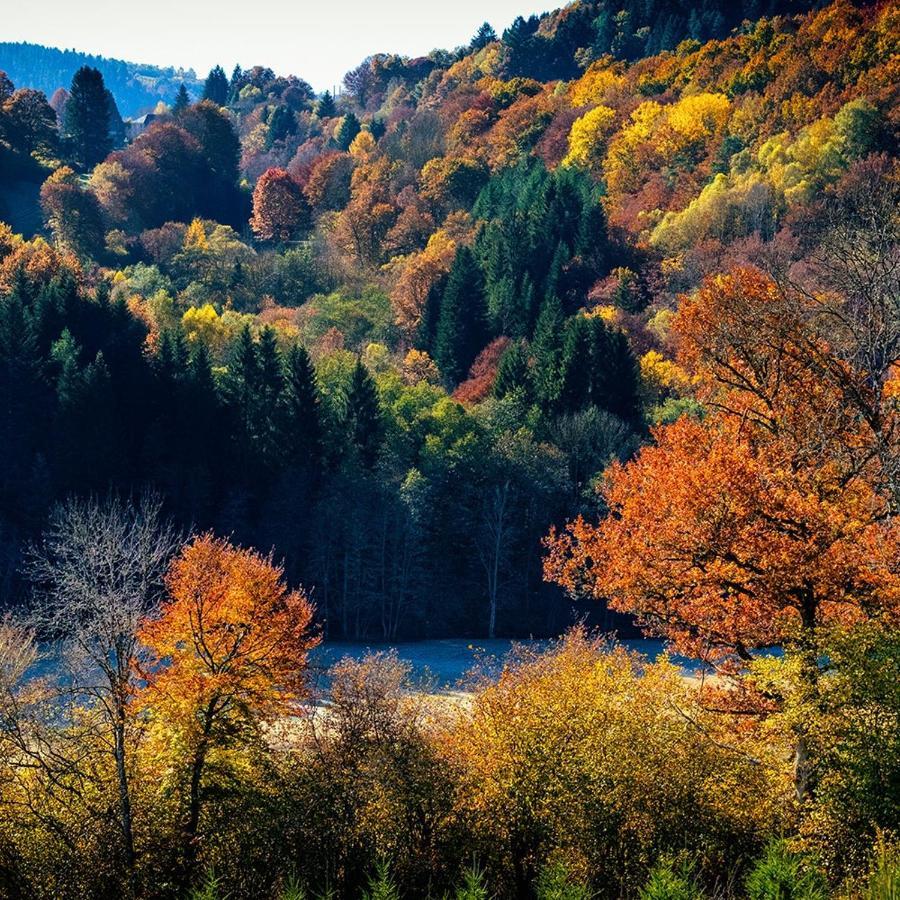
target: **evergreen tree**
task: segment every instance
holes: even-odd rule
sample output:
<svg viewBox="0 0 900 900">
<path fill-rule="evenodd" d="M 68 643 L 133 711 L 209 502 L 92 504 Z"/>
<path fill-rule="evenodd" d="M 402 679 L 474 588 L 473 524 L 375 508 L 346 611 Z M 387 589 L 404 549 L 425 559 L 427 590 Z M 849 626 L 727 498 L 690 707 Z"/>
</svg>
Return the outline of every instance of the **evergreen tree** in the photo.
<svg viewBox="0 0 900 900">
<path fill-rule="evenodd" d="M 50 411 L 50 394 L 43 376 L 39 347 L 33 330 L 27 318 L 23 294 L 14 282 L 12 291 L 0 300 L 0 406 L 0 444 L 4 449 L 4 461 L 0 471 L 0 507 L 15 516 L 24 516 L 27 508 L 25 493 L 31 490 L 30 473 L 36 453 L 42 442 L 42 433 Z"/>
<path fill-rule="evenodd" d="M 259 371 L 258 391 L 254 401 L 254 439 L 259 454 L 268 465 L 276 465 L 280 451 L 280 437 L 278 423 L 279 402 L 284 384 L 284 375 L 281 354 L 278 348 L 275 332 L 272 328 L 267 327 L 262 330 L 257 348 Z"/>
<path fill-rule="evenodd" d="M 270 149 L 278 141 L 284 140 L 287 136 L 296 132 L 297 123 L 294 115 L 286 105 L 277 105 L 268 120 L 268 129 L 265 143 L 266 149 Z"/>
<path fill-rule="evenodd" d="M 254 460 L 254 446 L 261 378 L 260 365 L 256 347 L 249 326 L 245 325 L 232 346 L 229 355 L 226 394 L 235 432 L 234 436 L 239 460 L 242 465 L 249 466 Z"/>
<path fill-rule="evenodd" d="M 102 75 L 97 69 L 83 66 L 74 75 L 64 111 L 63 129 L 72 149 L 72 158 L 76 165 L 83 170 L 91 169 L 106 157 L 112 148 L 112 138 L 110 134 L 110 106 Z"/>
<path fill-rule="evenodd" d="M 322 432 L 321 411 L 315 380 L 315 372 L 308 354 L 302 346 L 295 344 L 286 357 L 284 369 L 284 390 L 281 395 L 280 410 L 281 440 L 284 458 L 288 464 L 301 467 L 310 472 L 317 472 L 322 462 Z"/>
<path fill-rule="evenodd" d="M 474 51 L 481 50 L 489 44 L 497 40 L 497 35 L 494 29 L 486 20 L 477 30 L 470 43 L 470 49 Z"/>
<path fill-rule="evenodd" d="M 376 385 L 359 358 L 357 360 L 346 395 L 345 410 L 345 429 L 349 443 L 356 451 L 361 464 L 367 468 L 373 468 L 378 459 L 382 440 L 383 426 L 380 405 Z"/>
<path fill-rule="evenodd" d="M 590 402 L 593 358 L 592 348 L 592 331 L 590 323 L 586 317 L 578 315 L 569 320 L 566 329 L 561 368 L 561 388 L 557 406 L 560 411 L 566 413 L 576 413 Z"/>
<path fill-rule="evenodd" d="M 213 102 L 223 107 L 228 101 L 229 95 L 229 81 L 223 69 L 217 64 L 210 72 L 205 81 L 202 98 Z"/>
<path fill-rule="evenodd" d="M 333 98 L 330 92 L 326 90 L 316 104 L 316 115 L 321 119 L 334 118 L 337 114 L 337 109 Z"/>
<path fill-rule="evenodd" d="M 358 135 L 361 129 L 360 122 L 353 112 L 348 112 L 343 118 L 335 136 L 335 140 L 339 148 L 343 151 L 347 151 L 355 137 Z"/>
<path fill-rule="evenodd" d="M 534 357 L 534 366 L 532 372 L 532 378 L 534 393 L 538 402 L 545 410 L 549 410 L 558 400 L 561 389 L 561 369 L 564 331 L 564 317 L 559 299 L 555 294 L 551 294 L 544 300 L 536 325 L 531 349 Z"/>
<path fill-rule="evenodd" d="M 236 64 L 232 72 L 231 78 L 229 82 L 228 95 L 229 102 L 233 103 L 237 101 L 241 89 L 244 85 L 244 74 L 240 65 Z"/>
<path fill-rule="evenodd" d="M 107 102 L 108 124 L 108 128 L 110 139 L 111 149 L 119 149 L 124 146 L 126 136 L 124 123 L 112 92 L 107 89 L 105 91 Z"/>
<path fill-rule="evenodd" d="M 523 341 L 516 341 L 508 347 L 501 358 L 493 386 L 493 393 L 495 397 L 502 398 L 516 391 L 523 391 L 527 400 L 530 386 L 529 381 L 528 350 Z"/>
<path fill-rule="evenodd" d="M 434 344 L 434 357 L 444 377 L 456 384 L 464 378 L 479 351 L 484 347 L 488 340 L 486 300 L 482 273 L 471 250 L 466 247 L 460 247 L 456 254 L 441 301 Z"/>
<path fill-rule="evenodd" d="M 600 319 L 595 319 L 591 391 L 593 403 L 629 423 L 634 423 L 640 416 L 639 367 L 624 333 L 617 329 L 608 328 Z"/>
<path fill-rule="evenodd" d="M 173 115 L 178 116 L 190 106 L 190 99 L 184 84 L 182 83 L 178 91 L 174 102 L 172 108 Z"/>
</svg>

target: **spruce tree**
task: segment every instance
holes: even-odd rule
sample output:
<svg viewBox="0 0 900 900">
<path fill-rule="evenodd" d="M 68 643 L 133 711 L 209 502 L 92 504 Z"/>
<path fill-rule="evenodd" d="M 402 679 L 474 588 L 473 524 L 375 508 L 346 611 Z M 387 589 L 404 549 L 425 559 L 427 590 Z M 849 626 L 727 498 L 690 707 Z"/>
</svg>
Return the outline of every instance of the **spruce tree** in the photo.
<svg viewBox="0 0 900 900">
<path fill-rule="evenodd" d="M 279 401 L 283 390 L 284 378 L 282 360 L 274 330 L 267 326 L 261 333 L 257 349 L 259 365 L 259 387 L 254 406 L 254 435 L 259 453 L 267 463 L 274 465 L 280 455 L 278 417 Z"/>
<path fill-rule="evenodd" d="M 591 401 L 592 366 L 593 362 L 593 338 L 591 325 L 587 318 L 580 314 L 569 320 L 566 330 L 562 359 L 561 376 L 561 389 L 557 404 L 559 411 L 566 413 L 576 413 Z"/>
<path fill-rule="evenodd" d="M 178 91 L 172 107 L 172 113 L 177 117 L 189 107 L 190 103 L 190 99 L 184 84 L 182 83 Z"/>
<path fill-rule="evenodd" d="M 229 82 L 228 93 L 228 99 L 230 103 L 236 102 L 239 97 L 240 91 L 244 84 L 244 74 L 240 65 L 236 64 L 234 68 Z"/>
<path fill-rule="evenodd" d="M 359 358 L 357 360 L 346 395 L 345 410 L 345 428 L 349 444 L 356 449 L 360 463 L 367 468 L 373 468 L 378 459 L 381 445 L 383 428 L 380 405 L 376 385 Z"/>
<path fill-rule="evenodd" d="M 592 354 L 592 378 L 591 395 L 593 403 L 627 422 L 634 423 L 640 416 L 639 377 L 639 367 L 625 335 L 621 331 L 607 327 L 601 320 L 595 318 Z"/>
<path fill-rule="evenodd" d="M 456 384 L 464 378 L 479 351 L 484 347 L 488 339 L 486 299 L 482 274 L 471 250 L 466 247 L 460 247 L 456 254 L 441 301 L 434 344 L 434 357 L 444 377 Z"/>
<path fill-rule="evenodd" d="M 326 90 L 316 104 L 316 114 L 319 119 L 324 119 L 336 117 L 337 111 L 336 106 L 333 98 L 330 92 Z"/>
<path fill-rule="evenodd" d="M 343 151 L 347 151 L 355 138 L 359 133 L 361 129 L 360 122 L 353 112 L 348 112 L 343 118 L 337 131 L 335 136 L 335 140 L 339 148 Z"/>
<path fill-rule="evenodd" d="M 489 44 L 497 40 L 497 34 L 493 28 L 486 20 L 477 30 L 470 43 L 470 49 L 474 51 L 481 50 Z"/>
<path fill-rule="evenodd" d="M 217 64 L 210 72 L 205 81 L 202 98 L 211 101 L 223 107 L 228 102 L 229 94 L 229 81 L 223 69 Z"/>
<path fill-rule="evenodd" d="M 284 389 L 281 396 L 280 415 L 281 441 L 284 459 L 288 464 L 301 467 L 311 472 L 317 472 L 321 465 L 323 448 L 321 412 L 313 365 L 307 352 L 301 345 L 295 343 L 286 357 L 284 367 Z"/>
<path fill-rule="evenodd" d="M 557 401 L 561 388 L 561 372 L 564 329 L 564 317 L 560 300 L 554 293 L 544 299 L 536 325 L 531 349 L 534 357 L 534 365 L 532 371 L 532 379 L 535 398 L 544 410 L 548 411 Z"/>
<path fill-rule="evenodd" d="M 249 465 L 254 461 L 255 435 L 257 416 L 257 407 L 260 391 L 261 375 L 258 354 L 249 326 L 244 326 L 231 348 L 229 353 L 226 392 L 229 409 L 235 430 L 236 449 L 240 463 L 245 466 Z"/>
<path fill-rule="evenodd" d="M 112 148 L 112 139 L 110 133 L 110 107 L 102 75 L 97 69 L 84 66 L 77 70 L 73 78 L 63 117 L 63 132 L 70 143 L 73 162 L 83 170 L 91 169 L 106 157 Z"/>
<path fill-rule="evenodd" d="M 494 397 L 501 398 L 520 390 L 527 400 L 530 393 L 528 357 L 528 351 L 526 345 L 521 340 L 511 344 L 501 357 L 493 387 Z"/>
</svg>

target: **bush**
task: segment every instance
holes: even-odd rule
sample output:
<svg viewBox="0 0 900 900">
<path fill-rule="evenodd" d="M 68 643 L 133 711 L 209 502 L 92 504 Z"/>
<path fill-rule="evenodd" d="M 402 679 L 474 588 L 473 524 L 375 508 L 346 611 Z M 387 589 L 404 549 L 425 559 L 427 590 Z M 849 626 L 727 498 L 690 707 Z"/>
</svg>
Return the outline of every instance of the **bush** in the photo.
<svg viewBox="0 0 900 900">
<path fill-rule="evenodd" d="M 770 844 L 762 858 L 757 862 L 747 878 L 746 887 L 749 900 L 827 900 L 828 892 L 824 877 L 820 871 L 804 856 L 791 852 L 785 841 L 777 841 Z"/>
<path fill-rule="evenodd" d="M 702 894 L 694 881 L 692 867 L 685 861 L 676 861 L 673 857 L 663 856 L 650 872 L 646 883 L 639 893 L 640 900 L 699 900 Z"/>
</svg>

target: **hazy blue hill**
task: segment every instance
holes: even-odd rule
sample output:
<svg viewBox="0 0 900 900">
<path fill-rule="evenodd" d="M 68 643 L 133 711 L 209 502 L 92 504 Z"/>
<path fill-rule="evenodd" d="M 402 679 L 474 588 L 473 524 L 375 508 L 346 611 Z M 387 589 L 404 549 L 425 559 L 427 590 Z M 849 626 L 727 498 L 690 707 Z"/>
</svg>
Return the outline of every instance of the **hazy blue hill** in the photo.
<svg viewBox="0 0 900 900">
<path fill-rule="evenodd" d="M 68 89 L 75 71 L 84 64 L 100 69 L 107 87 L 112 91 L 122 116 L 134 116 L 150 109 L 160 100 L 171 103 L 182 81 L 192 96 L 199 96 L 202 89 L 202 82 L 191 69 L 186 71 L 111 59 L 74 50 L 62 50 L 29 43 L 0 42 L 0 71 L 5 71 L 16 87 L 30 87 L 43 91 L 49 99 L 59 87 Z"/>
</svg>

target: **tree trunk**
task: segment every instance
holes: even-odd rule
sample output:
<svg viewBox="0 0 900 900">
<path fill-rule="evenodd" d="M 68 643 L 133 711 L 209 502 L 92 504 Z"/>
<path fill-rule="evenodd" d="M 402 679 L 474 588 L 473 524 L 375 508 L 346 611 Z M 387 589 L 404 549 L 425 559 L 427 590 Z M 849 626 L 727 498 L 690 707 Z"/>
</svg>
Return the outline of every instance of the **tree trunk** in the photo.
<svg viewBox="0 0 900 900">
<path fill-rule="evenodd" d="M 135 892 L 134 877 L 134 870 L 136 858 L 133 835 L 133 825 L 129 785 L 126 766 L 125 731 L 125 710 L 123 705 L 117 703 L 116 716 L 116 721 L 114 725 L 114 752 L 116 764 L 121 824 L 126 865 L 128 870 L 132 896 Z"/>
</svg>

